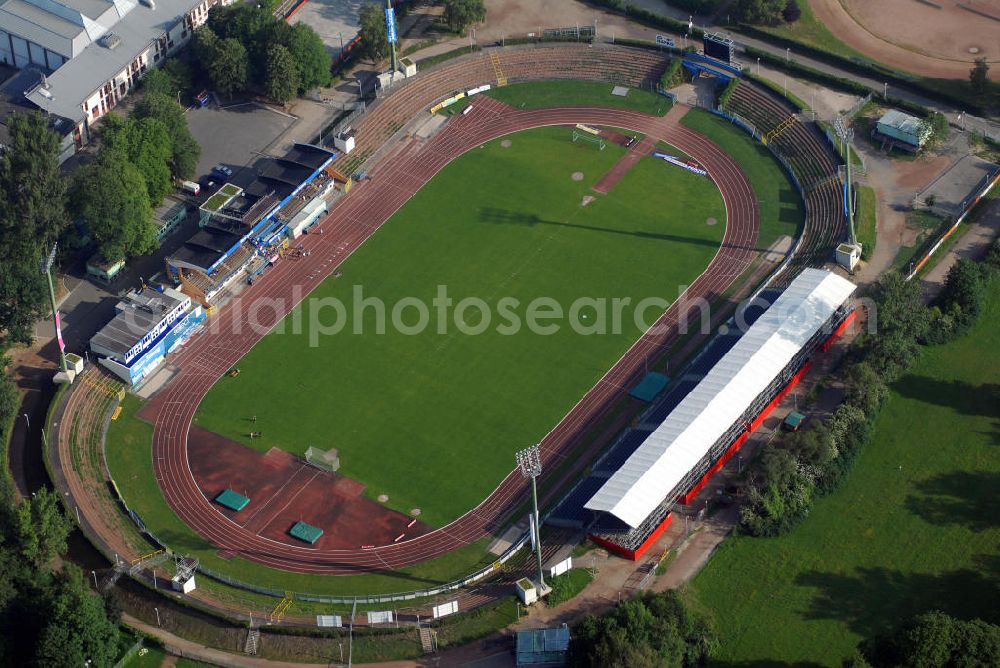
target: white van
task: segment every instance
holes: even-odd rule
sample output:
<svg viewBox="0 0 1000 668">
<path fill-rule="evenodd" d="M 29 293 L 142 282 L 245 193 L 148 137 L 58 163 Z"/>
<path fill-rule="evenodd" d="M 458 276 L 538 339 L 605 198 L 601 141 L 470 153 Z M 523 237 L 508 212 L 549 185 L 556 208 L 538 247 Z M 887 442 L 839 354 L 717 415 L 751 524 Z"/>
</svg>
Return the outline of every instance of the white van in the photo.
<svg viewBox="0 0 1000 668">
<path fill-rule="evenodd" d="M 180 181 L 179 184 L 181 190 L 196 196 L 200 193 L 201 187 L 199 183 L 190 181 Z"/>
</svg>

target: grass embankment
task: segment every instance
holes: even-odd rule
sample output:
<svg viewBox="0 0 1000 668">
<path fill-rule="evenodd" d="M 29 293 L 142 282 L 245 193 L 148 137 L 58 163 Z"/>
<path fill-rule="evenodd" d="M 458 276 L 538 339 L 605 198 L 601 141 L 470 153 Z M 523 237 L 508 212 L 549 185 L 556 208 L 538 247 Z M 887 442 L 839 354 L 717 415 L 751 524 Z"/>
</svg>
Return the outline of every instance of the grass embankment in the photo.
<svg viewBox="0 0 1000 668">
<path fill-rule="evenodd" d="M 985 311 L 969 334 L 944 346 L 928 348 L 907 374 L 893 385 L 890 398 L 875 423 L 872 436 L 842 487 L 817 501 L 808 518 L 787 536 L 771 539 L 738 537 L 726 541 L 691 587 L 699 602 L 713 611 L 721 641 L 720 661 L 735 664 L 806 663 L 837 664 L 852 653 L 860 640 L 895 628 L 901 621 L 934 608 L 964 619 L 979 617 L 993 623 L 1000 622 L 1000 583 L 997 579 L 996 555 L 1000 552 L 1000 518 L 995 499 L 1000 483 L 1000 450 L 997 446 L 997 420 L 1000 398 L 995 372 L 1000 366 L 1000 281 L 993 281 Z"/>
<path fill-rule="evenodd" d="M 341 277 L 325 280 L 309 297 L 345 304 L 343 320 L 332 310 L 297 311 L 239 362 L 240 377 L 221 379 L 202 402 L 196 423 L 261 451 L 278 447 L 300 455 L 310 446 L 339 448 L 341 473 L 365 483 L 368 496 L 388 495 L 390 506 L 404 512 L 421 507 L 421 520 L 440 527 L 478 504 L 514 466 L 514 450 L 541 439 L 646 329 L 627 308 L 619 326 L 611 320 L 610 300 L 675 299 L 678 290 L 702 272 L 716 252 L 725 225 L 706 225 L 707 219 L 726 220 L 721 197 L 711 181 L 650 158 L 642 160 L 605 196 L 589 189 L 625 153 L 622 147 L 609 143 L 604 151 L 584 142 L 571 142 L 568 128 L 540 128 L 495 140 L 451 163 L 341 266 Z M 534 300 L 568 316 L 544 322 L 544 328 L 529 328 Z M 312 320 L 344 325 L 340 333 L 317 336 Z M 574 324 L 607 323 L 606 334 L 580 335 Z M 248 415 L 255 415 L 265 438 L 247 439 Z M 392 324 L 395 319 L 408 328 L 420 323 L 419 307 L 426 309 L 425 328 L 414 334 Z M 379 326 L 378 306 L 363 307 L 358 295 L 384 304 L 384 325 Z M 453 305 L 439 307 L 442 288 Z"/>
<path fill-rule="evenodd" d="M 857 186 L 856 190 L 857 194 L 857 209 L 855 218 L 857 239 L 862 245 L 862 255 L 865 260 L 871 259 L 877 243 L 877 203 L 876 194 L 873 188 L 866 186 Z"/>
<path fill-rule="evenodd" d="M 760 213 L 760 229 L 757 242 L 759 248 L 766 249 L 782 235 L 797 237 L 804 219 L 804 208 L 802 200 L 784 169 L 765 147 L 755 142 L 739 128 L 704 110 L 692 109 L 681 120 L 681 124 L 708 137 L 733 158 L 747 175 L 758 200 Z"/>
<path fill-rule="evenodd" d="M 665 115 L 671 107 L 671 100 L 654 92 L 636 88 L 629 88 L 627 96 L 618 96 L 610 94 L 615 85 L 609 83 L 555 80 L 551 81 L 520 83 L 488 90 L 485 94 L 499 101 L 517 108 L 540 108 L 570 106 L 593 106 L 621 108 L 659 116 Z"/>
</svg>

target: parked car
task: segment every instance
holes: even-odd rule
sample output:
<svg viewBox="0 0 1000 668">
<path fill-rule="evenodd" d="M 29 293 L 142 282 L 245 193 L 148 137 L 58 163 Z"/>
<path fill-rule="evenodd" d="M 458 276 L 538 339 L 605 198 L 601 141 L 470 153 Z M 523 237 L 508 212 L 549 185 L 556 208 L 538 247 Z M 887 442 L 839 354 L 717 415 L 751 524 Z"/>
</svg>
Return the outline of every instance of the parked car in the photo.
<svg viewBox="0 0 1000 668">
<path fill-rule="evenodd" d="M 221 164 L 217 164 L 211 171 L 211 175 L 221 180 L 225 180 L 232 177 L 233 173 L 232 169 L 225 165 Z"/>
</svg>

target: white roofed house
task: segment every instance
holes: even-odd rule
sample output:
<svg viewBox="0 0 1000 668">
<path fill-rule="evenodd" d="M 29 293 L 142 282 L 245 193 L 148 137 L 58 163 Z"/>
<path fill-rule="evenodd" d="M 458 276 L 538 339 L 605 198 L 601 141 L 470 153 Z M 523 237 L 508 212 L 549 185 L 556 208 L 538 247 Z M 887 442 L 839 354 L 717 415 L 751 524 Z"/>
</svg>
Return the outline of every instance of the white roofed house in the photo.
<svg viewBox="0 0 1000 668">
<path fill-rule="evenodd" d="M 138 82 L 150 68 L 161 65 L 167 57 L 189 40 L 193 30 L 205 22 L 210 7 L 217 4 L 230 4 L 230 0 L 0 0 L 0 62 L 20 68 L 34 66 L 46 73 L 34 87 L 24 92 L 25 98 L 39 109 L 72 122 L 74 139 L 78 146 L 88 141 L 90 124 L 111 110 Z"/>
<path fill-rule="evenodd" d="M 674 503 L 688 503 L 727 459 L 734 453 L 808 367 L 812 355 L 836 336 L 850 319 L 853 312 L 851 297 L 855 287 L 851 282 L 823 269 L 805 269 L 679 402 L 582 506 L 599 515 L 590 536 L 596 541 L 630 558 L 638 558 L 668 522 Z"/>
</svg>

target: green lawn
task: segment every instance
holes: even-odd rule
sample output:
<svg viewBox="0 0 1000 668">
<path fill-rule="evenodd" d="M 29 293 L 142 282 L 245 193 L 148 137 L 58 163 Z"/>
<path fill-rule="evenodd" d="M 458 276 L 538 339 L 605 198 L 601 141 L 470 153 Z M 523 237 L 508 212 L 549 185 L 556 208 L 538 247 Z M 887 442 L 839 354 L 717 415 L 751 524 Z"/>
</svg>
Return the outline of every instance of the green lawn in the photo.
<svg viewBox="0 0 1000 668">
<path fill-rule="evenodd" d="M 707 136 L 735 160 L 747 175 L 758 198 L 761 218 L 758 239 L 758 247 L 765 250 L 782 235 L 797 236 L 804 219 L 804 209 L 801 198 L 783 168 L 765 147 L 754 141 L 738 127 L 704 110 L 692 109 L 681 120 L 681 124 Z"/>
<path fill-rule="evenodd" d="M 833 666 L 852 653 L 861 639 L 887 631 L 913 615 L 935 608 L 964 619 L 981 617 L 993 623 L 1000 623 L 1000 566 L 1000 512 L 995 495 L 1000 487 L 1000 456 L 998 424 L 1000 393 L 996 371 L 1000 366 L 1000 281 L 993 282 L 986 310 L 970 335 L 944 346 L 927 349 L 908 374 L 893 386 L 890 400 L 876 422 L 872 440 L 864 448 L 842 488 L 817 502 L 807 519 L 787 536 L 775 539 L 741 538 L 728 539 L 693 583 L 692 591 L 699 603 L 713 611 L 721 643 L 720 662 L 744 665 L 810 661 Z"/>
<path fill-rule="evenodd" d="M 555 80 L 550 81 L 519 83 L 489 90 L 485 94 L 497 100 L 518 108 L 540 108 L 566 106 L 598 106 L 628 109 L 654 115 L 665 115 L 672 105 L 670 99 L 650 91 L 631 87 L 626 97 L 611 95 L 614 85 L 609 83 L 575 81 L 569 80 Z"/>
<path fill-rule="evenodd" d="M 195 420 L 201 425 L 263 451 L 275 446 L 300 454 L 310 446 L 339 448 L 343 474 L 366 483 L 368 496 L 389 495 L 389 505 L 403 511 L 422 508 L 421 520 L 440 526 L 479 504 L 514 466 L 513 452 L 541 439 L 640 335 L 632 309 L 626 308 L 617 328 L 612 317 L 611 299 L 671 298 L 706 268 L 723 234 L 723 225 L 706 226 L 707 218 L 726 219 L 721 197 L 711 181 L 650 158 L 643 159 L 609 194 L 580 205 L 592 186 L 625 152 L 614 144 L 601 151 L 589 144 L 571 142 L 568 128 L 542 128 L 513 135 L 508 149 L 497 139 L 451 163 L 342 266 L 342 278 L 326 280 L 311 295 L 341 301 L 348 322 L 340 334 L 317 337 L 311 346 L 309 322 L 317 311 L 302 315 L 302 333 L 293 333 L 298 312 L 263 340 L 239 363 L 240 376 L 222 378 L 203 401 Z M 512 327 L 502 305 L 507 304 L 522 324 L 530 319 L 529 301 L 546 298 L 569 315 L 575 299 L 607 299 L 608 333 L 584 335 L 574 332 L 568 319 L 556 321 L 558 332 L 545 334 Z M 406 297 L 428 305 L 429 328 L 410 336 L 389 325 L 379 335 L 375 307 L 367 307 L 361 319 L 353 317 L 360 303 L 351 296 L 354 289 L 384 301 L 388 313 Z M 478 297 L 491 309 L 492 320 L 480 335 L 463 334 L 450 316 L 440 323 L 434 300 L 441 285 L 455 302 Z M 602 319 L 599 308 L 585 304 L 578 321 L 585 326 Z M 466 332 L 484 322 L 476 308 L 465 311 Z M 246 436 L 250 414 L 264 437 L 250 442 Z M 407 308 L 404 320 L 408 326 L 419 320 L 416 308 Z M 319 315 L 327 325 L 336 320 L 333 307 Z M 581 182 L 569 178 L 577 170 L 585 175 Z"/>
<path fill-rule="evenodd" d="M 574 568 L 564 573 L 548 580 L 547 584 L 552 587 L 552 591 L 544 600 L 549 607 L 553 607 L 573 598 L 581 592 L 594 579 L 591 570 L 584 568 Z"/>
<path fill-rule="evenodd" d="M 877 222 L 877 205 L 876 194 L 873 188 L 866 186 L 859 186 L 856 188 L 857 194 L 857 209 L 855 219 L 857 240 L 862 244 L 863 256 L 866 260 L 871 258 L 876 246 Z"/>
</svg>

